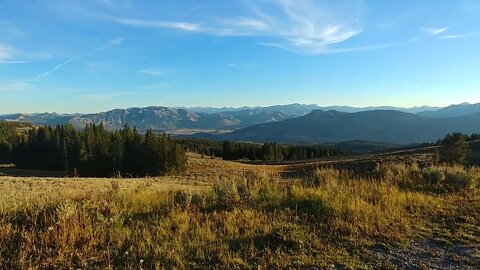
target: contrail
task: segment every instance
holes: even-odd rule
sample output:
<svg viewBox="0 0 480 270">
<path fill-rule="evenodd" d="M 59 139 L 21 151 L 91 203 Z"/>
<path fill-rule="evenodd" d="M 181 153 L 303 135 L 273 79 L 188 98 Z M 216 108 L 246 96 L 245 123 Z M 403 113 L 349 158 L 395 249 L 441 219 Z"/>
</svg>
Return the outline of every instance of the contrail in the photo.
<svg viewBox="0 0 480 270">
<path fill-rule="evenodd" d="M 36 81 L 40 80 L 40 79 L 48 76 L 52 73 L 58 70 L 64 66 L 69 64 L 75 61 L 74 59 L 70 59 L 56 66 L 52 69 L 45 72 L 39 75 L 30 81 Z"/>
</svg>

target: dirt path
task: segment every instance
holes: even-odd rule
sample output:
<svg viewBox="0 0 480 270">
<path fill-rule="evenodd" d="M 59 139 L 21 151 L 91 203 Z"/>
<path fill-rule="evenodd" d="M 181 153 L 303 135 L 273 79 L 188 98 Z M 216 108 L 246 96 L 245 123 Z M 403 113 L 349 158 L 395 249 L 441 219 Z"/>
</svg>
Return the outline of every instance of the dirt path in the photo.
<svg viewBox="0 0 480 270">
<path fill-rule="evenodd" d="M 366 263 L 374 269 L 452 269 L 464 269 L 468 270 L 479 269 L 480 265 L 480 246 L 476 245 L 469 245 L 453 244 L 449 245 L 437 242 L 431 239 L 424 239 L 415 241 L 405 248 L 396 247 L 392 248 L 377 247 L 367 251 L 364 258 Z"/>
</svg>

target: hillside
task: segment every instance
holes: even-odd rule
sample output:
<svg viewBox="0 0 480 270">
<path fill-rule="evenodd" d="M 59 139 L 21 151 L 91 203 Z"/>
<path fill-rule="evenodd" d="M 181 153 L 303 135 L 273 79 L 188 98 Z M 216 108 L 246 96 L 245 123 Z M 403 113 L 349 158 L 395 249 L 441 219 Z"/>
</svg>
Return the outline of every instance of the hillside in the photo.
<svg viewBox="0 0 480 270">
<path fill-rule="evenodd" d="M 418 113 L 418 115 L 425 117 L 436 118 L 442 118 L 451 117 L 464 116 L 473 114 L 480 113 L 480 103 L 475 104 L 465 103 L 461 103 L 463 104 L 451 105 L 447 107 L 432 111 L 426 111 Z"/>
<path fill-rule="evenodd" d="M 287 143 L 327 143 L 360 140 L 373 141 L 396 144 L 407 144 L 427 142 L 433 142 L 452 132 L 460 132 L 468 134 L 480 131 L 480 113 L 466 116 L 437 119 L 423 117 L 413 114 L 387 110 L 385 111 L 369 111 L 354 113 L 345 113 L 334 111 L 315 111 L 303 117 L 294 118 L 274 123 L 261 124 L 238 130 L 222 136 L 223 139 L 237 140 L 258 142 L 273 141 Z"/>
</svg>

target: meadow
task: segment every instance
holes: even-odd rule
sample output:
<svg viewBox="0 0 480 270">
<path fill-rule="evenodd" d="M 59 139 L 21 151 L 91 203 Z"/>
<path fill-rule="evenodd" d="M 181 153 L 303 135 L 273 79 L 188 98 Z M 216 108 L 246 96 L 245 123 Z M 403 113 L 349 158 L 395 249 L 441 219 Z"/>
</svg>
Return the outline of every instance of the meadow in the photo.
<svg viewBox="0 0 480 270">
<path fill-rule="evenodd" d="M 404 268 L 423 269 L 440 268 L 476 269 L 480 262 L 480 169 L 452 166 L 421 164 L 414 160 L 406 161 L 405 157 L 383 158 L 384 162 L 375 161 L 375 166 L 361 173 L 332 164 L 302 165 L 301 173 L 297 170 L 300 165 L 250 165 L 191 155 L 184 175 L 133 179 L 20 177 L 0 176 L 0 269 L 379 269 L 400 269 Z"/>
</svg>

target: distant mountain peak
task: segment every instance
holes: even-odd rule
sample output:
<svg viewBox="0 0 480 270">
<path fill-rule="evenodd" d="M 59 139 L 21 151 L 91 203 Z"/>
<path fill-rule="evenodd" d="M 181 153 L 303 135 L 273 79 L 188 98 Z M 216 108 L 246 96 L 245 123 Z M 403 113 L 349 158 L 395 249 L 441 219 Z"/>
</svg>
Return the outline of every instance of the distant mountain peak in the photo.
<svg viewBox="0 0 480 270">
<path fill-rule="evenodd" d="M 70 123 L 78 128 L 82 128 L 88 123 L 104 124 L 108 129 L 116 129 L 121 128 L 126 124 L 137 127 L 140 131 L 151 128 L 157 131 L 175 132 L 192 131 L 219 131 L 223 132 L 240 129 L 262 123 L 272 123 L 305 116 L 331 122 L 351 117 L 358 119 L 370 118 L 386 122 L 393 118 L 405 121 L 423 117 L 437 118 L 456 117 L 473 114 L 480 113 L 480 104 L 473 104 L 465 103 L 440 109 L 426 106 L 407 108 L 390 107 L 388 106 L 359 108 L 346 106 L 335 106 L 323 107 L 313 104 L 292 103 L 294 104 L 276 105 L 265 107 L 216 108 L 204 107 L 178 107 L 174 108 L 162 106 L 132 107 L 125 109 L 115 109 L 105 112 L 85 114 L 69 114 L 47 113 L 23 114 L 13 114 L 0 116 L 0 120 L 23 122 L 29 122 L 34 124 L 55 126 L 61 124 Z"/>
</svg>

